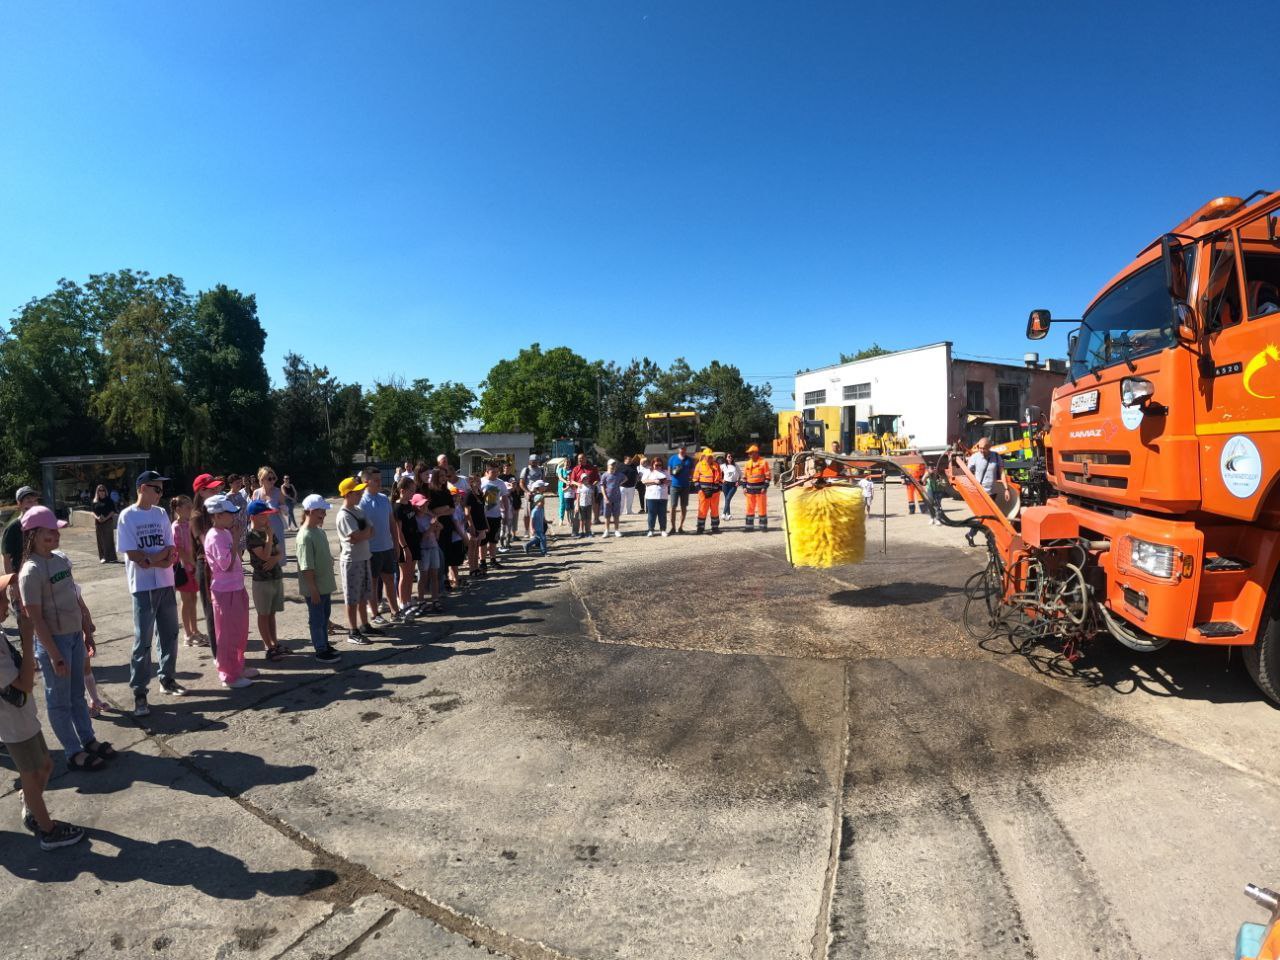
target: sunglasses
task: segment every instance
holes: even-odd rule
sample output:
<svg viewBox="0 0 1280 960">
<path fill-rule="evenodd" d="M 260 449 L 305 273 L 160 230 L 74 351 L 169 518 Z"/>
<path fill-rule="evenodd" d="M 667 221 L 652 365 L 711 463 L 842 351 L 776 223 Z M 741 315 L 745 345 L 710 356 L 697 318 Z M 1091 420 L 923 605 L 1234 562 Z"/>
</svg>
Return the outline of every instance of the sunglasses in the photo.
<svg viewBox="0 0 1280 960">
<path fill-rule="evenodd" d="M 157 485 L 147 484 L 143 486 L 145 486 L 149 489 L 159 494 L 163 494 L 163 487 Z"/>
</svg>

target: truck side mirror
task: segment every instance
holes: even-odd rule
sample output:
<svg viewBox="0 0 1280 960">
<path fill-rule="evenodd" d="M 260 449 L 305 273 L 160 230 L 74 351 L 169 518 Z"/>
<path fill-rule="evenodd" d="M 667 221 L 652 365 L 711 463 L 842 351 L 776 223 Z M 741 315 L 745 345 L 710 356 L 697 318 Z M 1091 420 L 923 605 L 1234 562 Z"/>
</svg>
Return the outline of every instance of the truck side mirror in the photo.
<svg viewBox="0 0 1280 960">
<path fill-rule="evenodd" d="M 1186 262 L 1181 241 L 1171 233 L 1161 237 L 1162 258 L 1165 270 L 1166 284 L 1170 297 L 1176 302 L 1187 303 L 1189 290 L 1189 281 L 1186 268 Z"/>
<path fill-rule="evenodd" d="M 1027 323 L 1026 334 L 1027 339 L 1038 340 L 1045 338 L 1049 332 L 1049 328 L 1052 321 L 1050 311 L 1045 309 L 1037 309 L 1030 312 Z"/>
</svg>

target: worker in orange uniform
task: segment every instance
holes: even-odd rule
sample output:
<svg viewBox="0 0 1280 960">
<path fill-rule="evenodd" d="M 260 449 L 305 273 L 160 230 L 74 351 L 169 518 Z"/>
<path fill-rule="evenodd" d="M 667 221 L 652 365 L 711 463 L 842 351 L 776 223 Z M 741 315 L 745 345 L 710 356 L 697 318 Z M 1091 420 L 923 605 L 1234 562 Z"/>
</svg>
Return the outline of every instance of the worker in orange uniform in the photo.
<svg viewBox="0 0 1280 960">
<path fill-rule="evenodd" d="M 723 472 L 711 448 L 703 448 L 692 475 L 693 486 L 698 492 L 698 514 L 696 530 L 697 535 L 704 533 L 708 514 L 711 519 L 711 533 L 718 533 L 720 522 L 720 500 L 723 483 Z"/>
<path fill-rule="evenodd" d="M 908 510 L 909 514 L 916 514 L 917 498 L 921 496 L 920 489 L 917 484 L 922 484 L 926 473 L 926 466 L 922 463 L 907 466 L 907 472 L 917 483 L 904 482 L 907 489 Z M 921 506 L 921 515 L 929 512 L 927 507 L 922 501 Z"/>
<path fill-rule="evenodd" d="M 769 464 L 760 454 L 759 447 L 754 444 L 746 448 L 750 458 L 743 466 L 743 484 L 746 501 L 746 531 L 756 530 L 756 521 L 758 517 L 760 531 L 768 531 L 767 503 L 767 494 L 771 479 L 771 470 Z"/>
</svg>

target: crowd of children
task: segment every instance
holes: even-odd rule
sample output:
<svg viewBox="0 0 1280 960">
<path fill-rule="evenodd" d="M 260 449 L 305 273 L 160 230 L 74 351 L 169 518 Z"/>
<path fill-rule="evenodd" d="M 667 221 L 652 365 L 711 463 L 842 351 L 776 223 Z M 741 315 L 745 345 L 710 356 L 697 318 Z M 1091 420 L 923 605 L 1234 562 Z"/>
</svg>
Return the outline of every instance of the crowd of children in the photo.
<svg viewBox="0 0 1280 960">
<path fill-rule="evenodd" d="M 684 466 L 684 450 L 670 462 L 610 461 L 602 474 L 583 456 L 552 474 L 533 456 L 516 477 L 495 462 L 481 472 L 461 476 L 443 454 L 434 466 L 405 464 L 386 495 L 380 469 L 342 480 L 336 508 L 317 493 L 304 498 L 293 557 L 315 659 L 326 664 L 341 662 L 331 638 L 344 630 L 333 622 L 333 595 L 341 589 L 347 643 L 367 646 L 391 625 L 445 612 L 441 596 L 464 585 L 486 577 L 520 536 L 520 507 L 524 506 L 524 552 L 548 553 L 548 499 L 556 495 L 551 478 L 560 481 L 560 512 L 576 536 L 593 536 L 593 524 L 603 520 L 604 535 L 620 536 L 619 516 L 641 489 L 652 537 L 656 520 L 665 536 L 668 495 L 673 500 L 672 531 L 677 488 Z M 175 675 L 180 630 L 187 647 L 209 647 L 221 685 L 234 691 L 251 685 L 260 672 L 246 663 L 252 604 L 266 662 L 279 661 L 290 652 L 279 638 L 276 619 L 285 606 L 285 519 L 293 524 L 293 486 L 277 487 L 275 471 L 265 465 L 256 473 L 257 488 L 246 492 L 248 476 L 198 474 L 190 495 L 178 494 L 160 507 L 168 478 L 148 469 L 137 476 L 134 503 L 98 512 L 115 523 L 108 557 L 100 534 L 97 539 L 102 563 L 122 557 L 133 605 L 134 637 L 129 670 L 135 718 L 148 716 L 153 640 L 159 652 L 156 673 L 162 691 L 176 697 L 187 693 Z M 37 665 L 44 682 L 48 721 L 72 771 L 100 771 L 117 755 L 110 743 L 98 740 L 92 722 L 104 707 L 93 681 L 94 621 L 74 579 L 70 557 L 59 549 L 61 522 L 29 486 L 17 491 L 18 516 L 2 534 L 5 575 L 0 580 L 0 622 L 15 608 L 20 644 L 0 650 L 0 737 L 19 773 L 24 800 L 23 821 L 45 850 L 75 843 L 84 836 L 80 828 L 51 820 L 42 797 L 53 766 L 31 698 Z M 718 529 L 722 468 L 701 465 L 710 476 L 700 494 L 699 533 L 709 502 L 716 507 L 712 530 Z M 340 550 L 334 558 L 324 524 L 332 511 Z M 207 633 L 198 629 L 202 609 Z"/>
</svg>

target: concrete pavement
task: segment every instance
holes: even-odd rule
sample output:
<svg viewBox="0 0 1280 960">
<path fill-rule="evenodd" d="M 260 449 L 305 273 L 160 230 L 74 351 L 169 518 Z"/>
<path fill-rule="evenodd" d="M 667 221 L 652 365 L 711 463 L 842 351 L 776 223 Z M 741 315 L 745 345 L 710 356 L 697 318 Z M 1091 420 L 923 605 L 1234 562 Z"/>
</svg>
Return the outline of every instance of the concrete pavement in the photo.
<svg viewBox="0 0 1280 960">
<path fill-rule="evenodd" d="M 476 944 L 502 956 L 540 958 L 1053 957 L 1204 957 L 1225 954 L 1235 925 L 1252 914 L 1238 888 L 1247 880 L 1265 881 L 1280 822 L 1280 763 L 1271 752 L 1280 716 L 1212 652 L 1174 649 L 1144 660 L 1103 645 L 1072 677 L 1046 676 L 1022 658 L 977 648 L 959 628 L 960 586 L 979 563 L 956 532 L 907 515 L 891 487 L 890 553 L 835 571 L 792 571 L 784 564 L 780 532 L 645 539 L 632 519 L 622 540 L 559 541 L 548 560 L 511 555 L 511 567 L 450 604 L 449 612 L 368 649 L 345 646 L 338 670 L 296 654 L 241 692 L 221 689 L 206 652 L 182 648 L 179 675 L 191 695 L 169 700 L 153 687 L 153 715 L 140 723 L 115 713 L 99 729 L 123 751 L 107 773 L 59 775 L 49 796 L 54 815 L 91 827 L 88 843 L 44 855 L 18 825 L 16 796 L 0 797 L 0 897 L 23 957 L 455 957 Z M 115 705 L 128 706 L 129 605 L 121 569 L 97 566 L 89 530 L 76 526 L 64 535 L 99 628 L 98 681 Z M 280 634 L 304 650 L 304 608 L 289 603 Z"/>
</svg>

